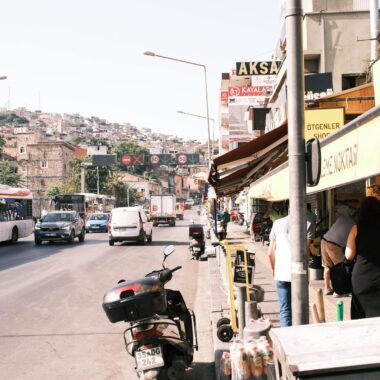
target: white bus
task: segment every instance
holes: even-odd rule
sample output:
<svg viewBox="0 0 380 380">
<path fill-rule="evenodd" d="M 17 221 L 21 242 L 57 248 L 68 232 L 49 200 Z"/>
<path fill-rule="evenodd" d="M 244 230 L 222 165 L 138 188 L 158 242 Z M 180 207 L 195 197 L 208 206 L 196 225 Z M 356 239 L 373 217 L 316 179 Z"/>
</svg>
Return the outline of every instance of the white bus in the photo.
<svg viewBox="0 0 380 380">
<path fill-rule="evenodd" d="M 83 216 L 91 213 L 102 212 L 110 212 L 114 208 L 116 200 L 114 197 L 106 195 L 95 194 L 89 193 L 77 193 L 73 194 L 56 195 L 51 197 L 51 210 L 75 210 Z"/>
<path fill-rule="evenodd" d="M 21 188 L 16 188 L 0 184 L 0 242 L 9 241 L 15 243 L 19 238 L 26 237 L 31 234 L 32 234 L 34 226 L 32 208 L 32 194 L 29 189 Z"/>
</svg>

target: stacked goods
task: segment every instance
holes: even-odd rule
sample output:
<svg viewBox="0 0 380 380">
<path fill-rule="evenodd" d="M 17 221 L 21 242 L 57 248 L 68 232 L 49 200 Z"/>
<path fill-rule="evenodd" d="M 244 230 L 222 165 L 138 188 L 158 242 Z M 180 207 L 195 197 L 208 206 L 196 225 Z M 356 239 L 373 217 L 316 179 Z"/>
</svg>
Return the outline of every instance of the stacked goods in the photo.
<svg viewBox="0 0 380 380">
<path fill-rule="evenodd" d="M 249 339 L 245 341 L 238 338 L 235 338 L 230 348 L 230 353 L 224 352 L 221 359 L 221 379 L 225 380 L 229 379 L 234 380 L 266 380 L 271 378 L 273 363 L 273 351 L 265 335 L 257 339 Z"/>
</svg>

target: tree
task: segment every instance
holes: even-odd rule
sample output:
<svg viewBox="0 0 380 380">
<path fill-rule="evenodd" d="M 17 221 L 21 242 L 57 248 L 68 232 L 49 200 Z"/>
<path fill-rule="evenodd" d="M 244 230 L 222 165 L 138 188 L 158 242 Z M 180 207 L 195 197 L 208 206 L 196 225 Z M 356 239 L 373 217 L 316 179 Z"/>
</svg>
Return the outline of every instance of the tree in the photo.
<svg viewBox="0 0 380 380">
<path fill-rule="evenodd" d="M 120 162 L 121 158 L 124 154 L 149 154 L 149 151 L 136 143 L 136 142 L 131 141 L 129 142 L 121 142 L 115 145 L 112 150 L 116 155 L 119 162 Z M 146 169 L 146 165 L 138 165 L 134 166 L 121 166 L 121 170 L 129 172 L 133 174 L 142 175 Z"/>
<path fill-rule="evenodd" d="M 22 186 L 24 183 L 22 176 L 18 173 L 17 172 L 15 168 L 11 166 L 9 161 L 7 160 L 2 160 L 4 161 L 0 161 L 0 183 L 5 184 L 3 185 L 13 186 L 15 187 Z"/>
<path fill-rule="evenodd" d="M 116 173 L 112 180 L 108 184 L 108 193 L 116 198 L 116 202 L 115 207 L 124 207 L 131 206 L 135 205 L 136 199 L 136 189 L 128 185 L 122 181 Z"/>
</svg>

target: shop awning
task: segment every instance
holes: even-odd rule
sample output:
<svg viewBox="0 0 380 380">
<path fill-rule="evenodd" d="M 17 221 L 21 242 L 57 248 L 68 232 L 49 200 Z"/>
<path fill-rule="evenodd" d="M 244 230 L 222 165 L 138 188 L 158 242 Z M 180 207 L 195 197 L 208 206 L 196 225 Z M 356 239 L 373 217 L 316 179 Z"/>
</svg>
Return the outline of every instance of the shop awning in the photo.
<svg viewBox="0 0 380 380">
<path fill-rule="evenodd" d="M 378 175 L 380 174 L 380 106 L 377 106 L 349 123 L 333 134 L 329 136 L 321 142 L 322 168 L 321 178 L 319 184 L 315 187 L 307 187 L 307 195 L 334 188 Z M 252 184 L 249 191 L 249 197 L 269 200 L 273 201 L 289 199 L 289 173 L 288 162 L 286 162 Z"/>
<path fill-rule="evenodd" d="M 209 182 L 215 189 L 218 195 L 223 194 L 232 194 L 240 191 L 249 184 L 286 160 L 287 144 L 287 126 L 282 126 L 243 145 L 225 154 L 214 159 L 213 163 L 209 176 Z"/>
</svg>

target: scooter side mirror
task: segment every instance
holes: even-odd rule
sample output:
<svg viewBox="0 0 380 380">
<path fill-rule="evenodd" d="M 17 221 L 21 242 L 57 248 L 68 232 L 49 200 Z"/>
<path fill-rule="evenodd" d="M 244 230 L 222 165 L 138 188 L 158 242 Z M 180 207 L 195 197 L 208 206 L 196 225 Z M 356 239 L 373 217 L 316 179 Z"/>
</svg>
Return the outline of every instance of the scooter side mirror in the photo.
<svg viewBox="0 0 380 380">
<path fill-rule="evenodd" d="M 175 246 L 173 245 L 169 245 L 167 246 L 166 246 L 163 252 L 165 256 L 166 257 L 173 253 L 175 250 Z"/>
</svg>

